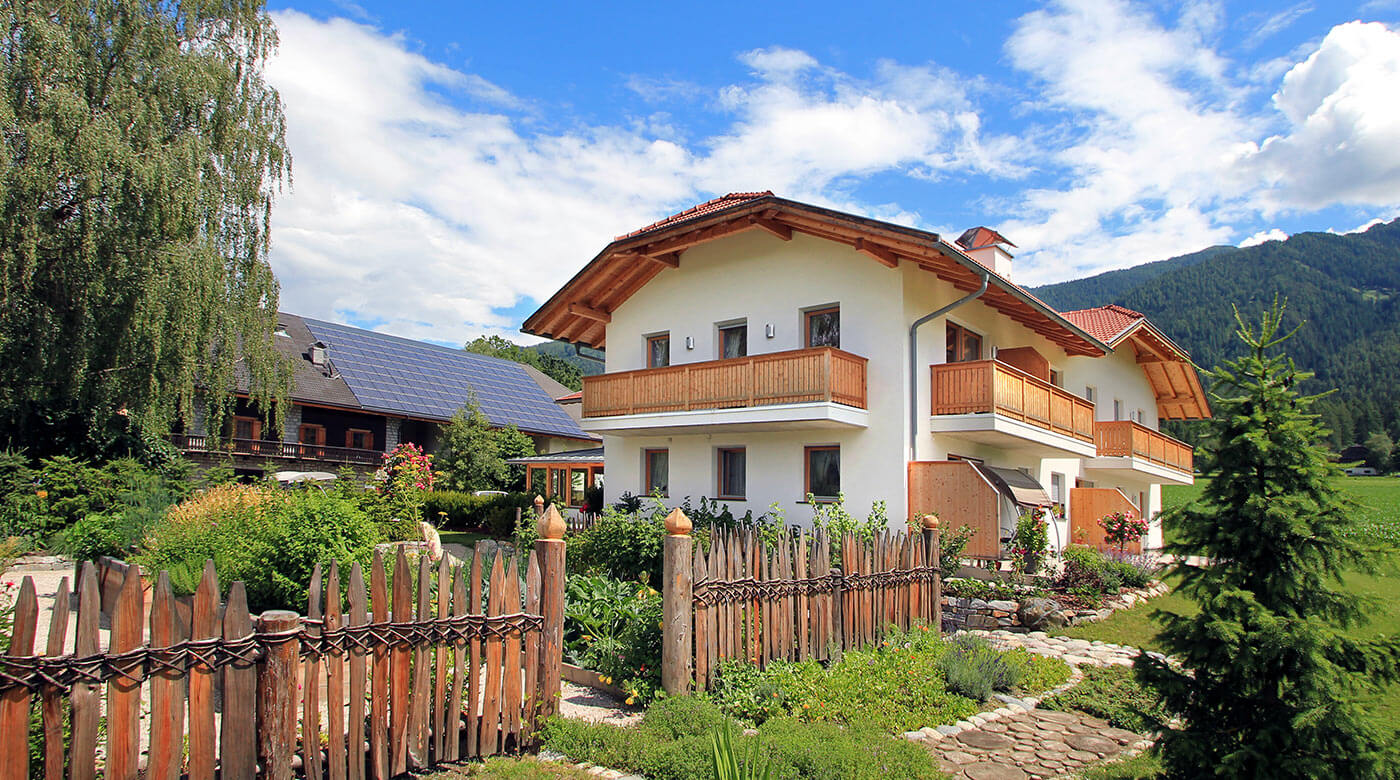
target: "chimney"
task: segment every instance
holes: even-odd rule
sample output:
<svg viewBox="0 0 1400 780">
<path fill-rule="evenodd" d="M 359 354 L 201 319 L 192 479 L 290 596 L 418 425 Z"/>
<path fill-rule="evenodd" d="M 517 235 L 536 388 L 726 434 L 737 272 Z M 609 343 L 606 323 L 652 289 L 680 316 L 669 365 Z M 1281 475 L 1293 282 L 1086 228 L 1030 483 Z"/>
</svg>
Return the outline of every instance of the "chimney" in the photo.
<svg viewBox="0 0 1400 780">
<path fill-rule="evenodd" d="M 318 341 L 312 344 L 308 351 L 308 359 L 314 366 L 321 367 L 327 363 L 327 345 L 322 342 Z"/>
<path fill-rule="evenodd" d="M 1008 281 L 1011 277 L 1013 257 L 1006 248 L 1016 248 L 1014 244 L 994 230 L 983 226 L 967 229 L 956 241 L 966 254 Z"/>
</svg>

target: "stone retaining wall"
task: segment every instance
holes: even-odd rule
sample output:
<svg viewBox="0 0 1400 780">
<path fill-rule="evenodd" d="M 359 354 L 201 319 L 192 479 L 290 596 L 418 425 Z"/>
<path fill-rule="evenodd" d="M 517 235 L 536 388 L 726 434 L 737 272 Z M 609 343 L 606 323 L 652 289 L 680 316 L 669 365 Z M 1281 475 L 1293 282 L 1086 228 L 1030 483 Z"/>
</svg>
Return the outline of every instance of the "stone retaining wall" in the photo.
<svg viewBox="0 0 1400 780">
<path fill-rule="evenodd" d="M 1168 591 L 1162 582 L 1153 582 L 1141 589 L 1122 589 L 1119 594 L 1105 598 L 1104 605 L 1096 609 L 1079 609 L 1063 607 L 1052 597 L 1029 597 L 1017 600 L 987 600 L 949 596 L 942 596 L 942 629 L 945 634 L 963 630 L 1004 630 L 1020 632 L 1069 626 L 1104 619 L 1117 610 L 1130 608 Z"/>
</svg>

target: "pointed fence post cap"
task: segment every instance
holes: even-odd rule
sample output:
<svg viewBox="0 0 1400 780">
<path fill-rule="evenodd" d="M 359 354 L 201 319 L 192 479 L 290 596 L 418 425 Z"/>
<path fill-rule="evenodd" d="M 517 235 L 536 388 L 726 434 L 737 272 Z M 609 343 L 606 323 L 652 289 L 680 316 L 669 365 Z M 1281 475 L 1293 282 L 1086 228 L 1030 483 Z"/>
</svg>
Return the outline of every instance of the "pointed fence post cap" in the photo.
<svg viewBox="0 0 1400 780">
<path fill-rule="evenodd" d="M 537 495 L 534 499 L 533 504 L 537 515 L 543 514 L 544 510 L 545 500 L 541 495 Z"/>
<path fill-rule="evenodd" d="M 936 530 L 939 526 L 939 518 L 937 514 L 930 513 L 922 516 L 921 521 L 922 527 L 926 530 Z"/>
<path fill-rule="evenodd" d="M 550 540 L 562 540 L 565 532 L 566 526 L 564 519 L 555 506 L 551 503 L 546 511 L 542 512 L 537 525 L 539 539 Z"/>
<path fill-rule="evenodd" d="M 690 519 L 677 507 L 670 512 L 665 519 L 665 527 L 669 535 L 684 536 L 689 535 L 693 527 Z"/>
</svg>

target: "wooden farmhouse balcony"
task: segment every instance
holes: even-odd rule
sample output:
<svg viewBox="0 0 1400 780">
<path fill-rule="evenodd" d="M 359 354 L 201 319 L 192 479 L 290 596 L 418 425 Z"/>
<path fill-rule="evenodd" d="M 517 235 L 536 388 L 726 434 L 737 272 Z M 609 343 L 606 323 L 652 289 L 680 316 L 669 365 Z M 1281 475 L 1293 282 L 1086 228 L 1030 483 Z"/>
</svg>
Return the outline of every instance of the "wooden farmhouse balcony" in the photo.
<svg viewBox="0 0 1400 780">
<path fill-rule="evenodd" d="M 683 425 L 679 417 L 690 412 L 696 425 L 744 425 L 776 420 L 794 423 L 831 421 L 838 424 L 854 411 L 867 409 L 867 359 L 832 347 L 819 347 L 584 377 L 582 412 L 586 429 L 600 431 L 626 429 L 630 423 L 614 426 L 608 418 L 661 416 L 653 427 Z M 843 407 L 848 411 L 810 412 L 765 414 L 764 407 L 816 405 Z M 730 410 L 754 410 L 738 417 L 718 414 Z"/>
<path fill-rule="evenodd" d="M 1042 444 L 1090 456 L 1094 439 L 1094 404 L 1014 367 L 996 360 L 982 360 L 931 365 L 931 397 L 934 433 L 966 433 L 971 438 L 1004 445 L 1009 444 L 1006 437 L 1040 440 Z M 1045 438 L 1041 433 L 1054 434 L 1056 438 Z"/>
<path fill-rule="evenodd" d="M 1091 468 L 1122 464 L 1129 467 L 1150 464 L 1190 477 L 1193 473 L 1193 452 L 1191 447 L 1185 443 L 1133 421 L 1099 421 L 1094 424 L 1095 441 L 1098 459 L 1110 459 L 1090 464 Z M 1128 459 L 1127 464 L 1111 459 Z"/>
<path fill-rule="evenodd" d="M 292 443 L 254 439 L 221 439 L 216 442 L 212 437 L 195 434 L 174 434 L 170 437 L 173 445 L 185 452 L 226 454 L 257 458 L 267 458 L 318 461 L 373 466 L 379 465 L 383 455 L 381 451 L 345 447 Z"/>
</svg>

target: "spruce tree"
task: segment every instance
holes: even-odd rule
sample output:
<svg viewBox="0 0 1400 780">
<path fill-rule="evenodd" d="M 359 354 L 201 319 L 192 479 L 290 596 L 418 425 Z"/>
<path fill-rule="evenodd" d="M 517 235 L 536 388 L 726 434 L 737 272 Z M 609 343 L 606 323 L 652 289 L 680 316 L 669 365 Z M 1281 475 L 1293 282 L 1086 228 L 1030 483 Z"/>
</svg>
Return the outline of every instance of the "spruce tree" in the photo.
<svg viewBox="0 0 1400 780">
<path fill-rule="evenodd" d="M 1156 689 L 1181 722 L 1165 731 L 1158 747 L 1170 776 L 1251 778 L 1392 777 L 1397 754 L 1392 731 L 1368 717 L 1358 698 L 1400 675 L 1400 643 L 1393 639 L 1356 640 L 1343 632 L 1365 622 L 1368 605 L 1343 589 L 1344 572 L 1373 570 L 1376 553 L 1357 540 L 1354 514 L 1329 481 L 1339 472 L 1318 443 L 1327 437 L 1312 409 L 1320 396 L 1303 396 L 1295 388 L 1309 377 L 1278 349 L 1295 331 L 1281 335 L 1282 306 L 1276 301 L 1255 329 L 1235 315 L 1247 353 L 1210 372 L 1215 402 L 1211 441 L 1215 471 L 1199 500 L 1166 516 L 1178 537 L 1165 551 L 1178 557 L 1171 574 L 1179 578 L 1178 592 L 1201 606 L 1191 617 L 1162 609 L 1153 615 L 1162 624 L 1161 641 L 1180 669 L 1144 654 L 1137 663 L 1139 678 Z M 1210 562 L 1202 567 L 1188 563 L 1184 556 L 1200 556 Z"/>
</svg>

